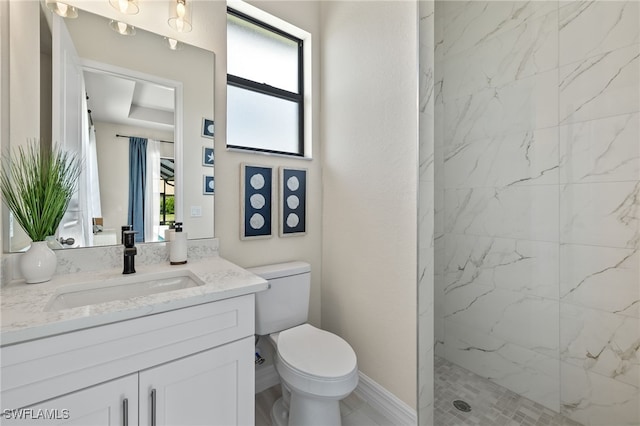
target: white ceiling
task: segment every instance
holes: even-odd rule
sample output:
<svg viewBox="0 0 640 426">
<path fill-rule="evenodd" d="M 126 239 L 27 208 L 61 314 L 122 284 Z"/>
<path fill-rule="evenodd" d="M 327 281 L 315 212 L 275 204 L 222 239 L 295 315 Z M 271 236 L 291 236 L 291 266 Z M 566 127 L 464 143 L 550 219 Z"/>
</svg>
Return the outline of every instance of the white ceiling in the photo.
<svg viewBox="0 0 640 426">
<path fill-rule="evenodd" d="M 94 121 L 100 121 L 161 130 L 172 130 L 174 123 L 174 93 L 173 89 L 146 82 L 132 80 L 108 74 L 84 71 L 86 92 L 88 96 L 88 106 Z"/>
</svg>

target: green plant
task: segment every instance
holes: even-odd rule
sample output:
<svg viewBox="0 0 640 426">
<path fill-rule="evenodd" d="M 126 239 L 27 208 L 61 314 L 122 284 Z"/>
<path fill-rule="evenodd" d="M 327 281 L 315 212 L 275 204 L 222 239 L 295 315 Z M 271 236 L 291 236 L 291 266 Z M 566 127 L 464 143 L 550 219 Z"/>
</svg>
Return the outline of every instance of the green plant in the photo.
<svg viewBox="0 0 640 426">
<path fill-rule="evenodd" d="M 33 241 L 44 241 L 47 236 L 54 235 L 67 209 L 70 200 L 75 191 L 78 178 L 81 172 L 81 162 L 76 154 L 65 151 L 55 145 L 50 152 L 41 152 L 39 144 L 35 140 L 28 143 L 27 147 L 21 147 L 13 151 L 13 155 L 3 156 L 2 169 L 0 176 L 0 188 L 4 202 L 13 214 L 16 221 Z"/>
</svg>

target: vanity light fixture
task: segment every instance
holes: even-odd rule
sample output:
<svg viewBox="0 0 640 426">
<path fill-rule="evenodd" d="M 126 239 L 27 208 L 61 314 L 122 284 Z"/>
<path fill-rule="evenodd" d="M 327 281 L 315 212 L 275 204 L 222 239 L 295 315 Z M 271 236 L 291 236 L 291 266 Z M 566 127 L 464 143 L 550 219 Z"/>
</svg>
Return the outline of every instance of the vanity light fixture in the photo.
<svg viewBox="0 0 640 426">
<path fill-rule="evenodd" d="M 59 1 L 53 0 L 46 0 L 45 3 L 48 9 L 60 16 L 64 18 L 69 18 L 73 19 L 78 17 L 78 13 L 76 7 L 67 4 Z"/>
<path fill-rule="evenodd" d="M 192 10 L 191 6 L 187 4 L 187 0 L 175 0 L 175 7 L 170 7 L 170 13 L 168 21 L 169 26 L 175 30 L 182 33 L 190 32 L 192 29 L 191 18 L 192 14 Z"/>
<path fill-rule="evenodd" d="M 167 37 L 163 37 L 166 45 L 169 49 L 174 51 L 181 50 L 182 48 L 182 43 L 175 39 Z"/>
<path fill-rule="evenodd" d="M 113 8 L 124 14 L 133 15 L 137 14 L 139 11 L 138 0 L 109 0 L 109 2 Z"/>
<path fill-rule="evenodd" d="M 136 34 L 136 29 L 132 26 L 122 22 L 114 20 L 111 20 L 109 24 L 110 28 L 116 32 L 122 35 L 128 36 L 132 36 Z"/>
</svg>

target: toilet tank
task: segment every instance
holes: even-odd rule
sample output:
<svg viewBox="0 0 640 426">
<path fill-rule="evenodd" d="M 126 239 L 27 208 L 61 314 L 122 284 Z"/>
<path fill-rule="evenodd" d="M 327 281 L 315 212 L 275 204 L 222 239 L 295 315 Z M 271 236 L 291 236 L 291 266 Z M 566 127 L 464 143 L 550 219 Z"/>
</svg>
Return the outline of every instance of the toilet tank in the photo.
<svg viewBox="0 0 640 426">
<path fill-rule="evenodd" d="M 267 265 L 248 269 L 251 272 L 267 280 L 269 284 L 269 289 L 255 294 L 255 334 L 260 335 L 266 335 L 284 330 L 307 322 L 308 316 L 310 289 L 310 267 L 308 263 L 298 261 L 271 265 Z"/>
</svg>

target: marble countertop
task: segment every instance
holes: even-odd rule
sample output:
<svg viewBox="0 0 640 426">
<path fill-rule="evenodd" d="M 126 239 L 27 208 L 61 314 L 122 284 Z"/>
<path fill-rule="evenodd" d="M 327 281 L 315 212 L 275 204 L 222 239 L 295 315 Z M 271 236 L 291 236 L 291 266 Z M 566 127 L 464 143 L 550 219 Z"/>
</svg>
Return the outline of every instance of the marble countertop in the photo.
<svg viewBox="0 0 640 426">
<path fill-rule="evenodd" d="M 49 312 L 45 310 L 52 298 L 71 289 L 78 289 L 84 284 L 91 285 L 97 283 L 108 285 L 110 280 L 118 280 L 124 277 L 121 268 L 94 272 L 84 272 L 55 276 L 48 282 L 37 284 L 28 284 L 18 281 L 10 284 L 0 289 L 0 347 L 77 330 L 135 318 L 148 315 L 262 291 L 267 288 L 267 281 L 218 256 L 211 256 L 176 267 L 167 263 L 143 265 L 136 265 L 136 276 L 167 271 L 188 270 L 205 284 L 199 286 L 167 292 Z"/>
</svg>

